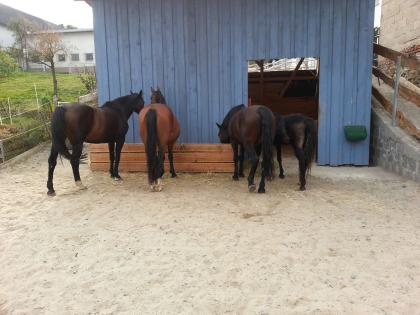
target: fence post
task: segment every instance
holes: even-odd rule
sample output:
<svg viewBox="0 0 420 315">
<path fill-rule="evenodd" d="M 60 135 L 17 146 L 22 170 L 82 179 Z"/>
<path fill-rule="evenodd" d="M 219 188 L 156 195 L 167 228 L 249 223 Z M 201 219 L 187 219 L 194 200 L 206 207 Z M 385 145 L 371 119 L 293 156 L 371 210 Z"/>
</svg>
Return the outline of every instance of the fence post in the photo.
<svg viewBox="0 0 420 315">
<path fill-rule="evenodd" d="M 392 126 L 396 126 L 396 119 L 398 100 L 398 96 L 399 84 L 401 72 L 401 56 L 398 56 L 396 62 L 396 71 L 394 85 L 393 105 L 392 112 Z"/>
<path fill-rule="evenodd" d="M 9 114 L 10 124 L 13 124 L 11 112 L 10 103 L 10 97 L 8 97 L 8 104 Z"/>
<path fill-rule="evenodd" d="M 36 100 L 38 111 L 40 110 L 39 100 L 38 97 L 36 84 L 34 83 L 35 94 L 36 96 Z"/>
<path fill-rule="evenodd" d="M 0 159 L 2 160 L 2 164 L 5 160 L 5 156 L 3 142 L 4 141 L 0 140 Z"/>
</svg>

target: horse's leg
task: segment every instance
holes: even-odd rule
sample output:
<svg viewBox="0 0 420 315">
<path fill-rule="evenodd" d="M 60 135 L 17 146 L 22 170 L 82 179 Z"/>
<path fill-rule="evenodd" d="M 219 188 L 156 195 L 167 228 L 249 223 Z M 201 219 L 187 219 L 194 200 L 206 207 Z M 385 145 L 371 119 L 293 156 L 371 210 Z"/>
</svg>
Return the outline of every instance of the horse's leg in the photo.
<svg viewBox="0 0 420 315">
<path fill-rule="evenodd" d="M 162 179 L 161 179 L 164 173 L 164 163 L 165 153 L 164 148 L 163 146 L 159 146 L 157 158 L 157 166 L 158 164 L 157 170 L 158 174 L 157 175 L 157 183 L 155 187 L 156 192 L 157 191 L 161 191 L 163 187 L 162 186 Z"/>
<path fill-rule="evenodd" d="M 233 179 L 233 180 L 237 181 L 239 180 L 238 171 L 238 159 L 239 161 L 238 152 L 238 143 L 236 143 L 232 142 L 231 144 L 233 152 L 234 169 L 234 173 L 232 177 Z"/>
<path fill-rule="evenodd" d="M 238 147 L 240 148 L 239 163 L 239 177 L 244 177 L 243 168 L 244 158 L 245 152 L 244 147 L 245 146 L 241 145 Z"/>
<path fill-rule="evenodd" d="M 251 169 L 248 178 L 248 186 L 249 192 L 251 192 L 255 191 L 256 185 L 255 187 L 254 181 L 255 173 L 258 166 L 259 161 L 259 157 L 261 149 L 260 145 L 259 147 L 258 145 L 255 149 L 254 146 L 246 146 L 245 149 L 251 161 Z"/>
<path fill-rule="evenodd" d="M 123 146 L 124 146 L 125 138 L 121 139 L 119 139 L 116 143 L 116 154 L 114 167 L 113 172 L 115 181 L 116 180 L 122 180 L 121 176 L 119 174 L 119 165 L 121 153 Z"/>
<path fill-rule="evenodd" d="M 267 171 L 270 165 L 271 162 L 272 164 L 272 159 L 266 160 L 263 156 L 263 159 L 261 165 L 261 178 L 258 190 L 258 193 L 265 193 L 265 178 L 271 176 L 271 174 Z M 258 155 L 259 157 L 259 154 Z"/>
<path fill-rule="evenodd" d="M 306 190 L 306 186 L 305 188 L 306 182 L 306 167 L 305 158 L 304 154 L 303 149 L 297 146 L 294 146 L 295 155 L 298 160 L 299 164 L 299 178 L 300 190 L 302 191 Z"/>
<path fill-rule="evenodd" d="M 85 189 L 86 187 L 82 184 L 79 171 L 80 157 L 82 153 L 83 145 L 83 143 L 78 143 L 76 144 L 72 144 L 72 158 L 70 161 L 72 168 L 75 182 L 76 186 L 80 188 L 81 189 Z"/>
<path fill-rule="evenodd" d="M 158 172 L 158 178 L 164 177 L 163 176 L 165 171 L 164 168 L 165 152 L 164 147 L 160 146 L 158 150 L 158 167 L 159 165 Z"/>
<path fill-rule="evenodd" d="M 173 159 L 173 145 L 168 145 L 168 157 L 170 165 L 170 169 L 171 177 L 173 178 L 177 176 L 177 175 L 174 168 Z"/>
<path fill-rule="evenodd" d="M 280 178 L 284 178 L 285 177 L 284 174 L 284 170 L 282 165 L 281 148 L 281 144 L 278 144 L 277 147 L 277 159 L 279 166 L 280 172 L 279 176 Z"/>
<path fill-rule="evenodd" d="M 109 171 L 111 178 L 114 178 L 114 170 L 115 152 L 115 143 L 113 142 L 109 142 L 108 145 L 109 150 L 110 164 L 110 169 Z"/>
<path fill-rule="evenodd" d="M 55 196 L 55 191 L 53 187 L 53 176 L 55 167 L 57 163 L 58 151 L 53 148 L 55 147 L 52 146 L 49 158 L 48 159 L 49 166 L 48 171 L 48 179 L 47 184 L 48 192 L 48 196 Z"/>
</svg>

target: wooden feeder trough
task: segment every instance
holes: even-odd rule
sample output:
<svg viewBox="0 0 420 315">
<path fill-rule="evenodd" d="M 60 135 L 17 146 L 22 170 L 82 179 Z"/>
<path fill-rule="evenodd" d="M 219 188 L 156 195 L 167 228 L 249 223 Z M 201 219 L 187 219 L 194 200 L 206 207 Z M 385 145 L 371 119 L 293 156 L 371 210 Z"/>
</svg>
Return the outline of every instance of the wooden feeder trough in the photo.
<svg viewBox="0 0 420 315">
<path fill-rule="evenodd" d="M 233 172 L 232 151 L 231 146 L 227 144 L 176 144 L 174 147 L 174 164 L 176 172 L 181 172 L 204 173 L 208 172 L 223 173 Z M 125 144 L 122 151 L 119 169 L 123 172 L 147 172 L 147 162 L 145 150 L 143 144 Z M 91 170 L 96 171 L 109 171 L 109 153 L 107 144 L 91 144 L 89 148 L 89 153 L 91 166 Z M 165 171 L 169 171 L 169 162 L 166 155 L 165 162 Z"/>
</svg>

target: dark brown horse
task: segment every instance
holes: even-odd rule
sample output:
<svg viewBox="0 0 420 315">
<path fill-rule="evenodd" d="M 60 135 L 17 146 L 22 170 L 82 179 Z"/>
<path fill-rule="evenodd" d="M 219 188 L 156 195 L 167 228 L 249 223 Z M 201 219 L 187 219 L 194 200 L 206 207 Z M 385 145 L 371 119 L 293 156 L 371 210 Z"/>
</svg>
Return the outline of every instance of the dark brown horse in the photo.
<svg viewBox="0 0 420 315">
<path fill-rule="evenodd" d="M 180 124 L 170 108 L 166 104 L 166 102 L 159 88 L 155 90 L 152 90 L 151 104 L 145 107 L 140 113 L 139 117 L 140 131 L 140 135 L 145 146 L 147 159 L 148 175 L 149 184 L 152 191 L 162 191 L 161 178 L 164 173 L 164 166 L 165 152 L 167 147 L 171 177 L 177 177 L 173 163 L 173 146 L 180 134 Z"/>
<path fill-rule="evenodd" d="M 233 151 L 234 169 L 233 180 L 238 180 L 243 170 L 240 159 L 243 160 L 244 151 L 251 160 L 252 166 L 248 178 L 248 190 L 251 192 L 255 191 L 254 177 L 258 164 L 261 151 L 263 156 L 262 167 L 262 175 L 258 190 L 258 193 L 265 193 L 265 178 L 271 174 L 272 162 L 272 146 L 275 134 L 275 119 L 273 114 L 270 109 L 264 106 L 258 105 L 247 107 L 240 105 L 233 108 L 226 116 L 222 125 L 218 124 L 219 130 L 219 138 L 222 143 L 230 142 L 232 146 Z M 238 170 L 238 164 L 242 169 Z M 241 153 L 237 152 L 240 148 Z M 226 124 L 228 125 L 226 130 Z"/>
<path fill-rule="evenodd" d="M 48 161 L 49 165 L 47 187 L 49 196 L 55 196 L 55 191 L 53 185 L 53 175 L 57 160 L 58 153 L 70 161 L 76 185 L 81 188 L 84 188 L 81 182 L 79 171 L 79 165 L 84 142 L 95 143 L 108 143 L 110 159 L 110 173 L 111 177 L 117 180 L 121 179 L 118 170 L 120 158 L 120 154 L 125 141 L 125 137 L 128 130 L 128 120 L 133 112 L 139 113 L 144 105 L 142 91 L 139 93 L 132 93 L 129 95 L 120 97 L 112 101 L 106 102 L 101 108 L 96 108 L 86 105 L 76 103 L 56 108 L 52 116 L 51 124 L 52 140 L 51 152 Z M 66 145 L 66 138 L 70 142 L 72 149 L 72 153 L 70 153 Z"/>
<path fill-rule="evenodd" d="M 274 142 L 277 149 L 277 159 L 279 164 L 280 172 L 279 177 L 284 179 L 284 170 L 282 165 L 281 150 L 281 145 L 283 144 L 290 143 L 294 150 L 295 155 L 299 162 L 299 170 L 300 190 L 306 190 L 306 177 L 311 167 L 311 165 L 315 158 L 317 143 L 317 130 L 315 121 L 311 118 L 300 114 L 296 114 L 283 116 L 276 114 L 276 134 Z"/>
</svg>

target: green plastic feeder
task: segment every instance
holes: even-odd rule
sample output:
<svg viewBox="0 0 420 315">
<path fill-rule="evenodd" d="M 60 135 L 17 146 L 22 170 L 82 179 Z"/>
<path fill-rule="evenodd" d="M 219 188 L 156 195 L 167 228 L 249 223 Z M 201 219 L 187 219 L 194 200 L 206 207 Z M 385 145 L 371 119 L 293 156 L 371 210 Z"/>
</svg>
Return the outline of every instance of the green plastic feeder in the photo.
<svg viewBox="0 0 420 315">
<path fill-rule="evenodd" d="M 345 136 L 347 140 L 352 142 L 365 140 L 367 137 L 367 131 L 365 126 L 361 125 L 346 125 L 348 126 L 344 126 L 344 128 Z"/>
</svg>

